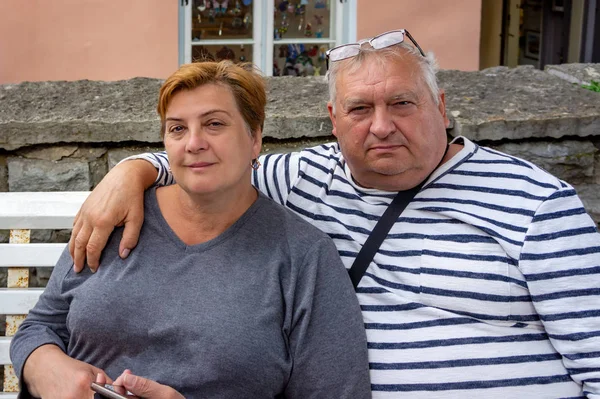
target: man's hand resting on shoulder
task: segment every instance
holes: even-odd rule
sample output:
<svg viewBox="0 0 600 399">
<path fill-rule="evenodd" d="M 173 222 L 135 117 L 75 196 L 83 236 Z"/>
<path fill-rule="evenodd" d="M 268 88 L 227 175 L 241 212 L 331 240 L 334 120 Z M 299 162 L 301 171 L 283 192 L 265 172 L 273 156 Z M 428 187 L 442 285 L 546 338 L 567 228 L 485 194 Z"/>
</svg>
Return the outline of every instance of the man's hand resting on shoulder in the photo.
<svg viewBox="0 0 600 399">
<path fill-rule="evenodd" d="M 119 249 L 119 254 L 122 258 L 126 258 L 137 243 L 144 216 L 143 202 L 144 198 L 144 191 L 153 184 L 157 176 L 157 172 L 153 165 L 143 160 L 132 160 L 117 165 L 107 174 L 86 200 L 75 218 L 72 234 L 69 243 L 69 250 L 74 262 L 74 271 L 79 272 L 84 268 L 86 261 L 91 270 L 95 272 L 99 266 L 101 254 L 115 226 L 125 226 Z"/>
</svg>

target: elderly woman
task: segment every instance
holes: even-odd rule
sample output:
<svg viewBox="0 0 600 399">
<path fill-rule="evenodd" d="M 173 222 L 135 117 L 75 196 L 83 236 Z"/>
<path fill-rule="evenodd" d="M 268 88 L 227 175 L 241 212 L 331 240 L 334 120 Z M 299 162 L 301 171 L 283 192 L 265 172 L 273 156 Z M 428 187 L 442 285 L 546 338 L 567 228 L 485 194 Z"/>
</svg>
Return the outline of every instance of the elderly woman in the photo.
<svg viewBox="0 0 600 399">
<path fill-rule="evenodd" d="M 370 397 L 366 340 L 360 310 L 350 282 L 332 241 L 323 233 L 257 192 L 251 185 L 250 176 L 260 151 L 266 99 L 263 79 L 252 68 L 226 62 L 185 64 L 161 86 L 158 109 L 162 124 L 161 133 L 177 184 L 145 192 L 145 218 L 137 251 L 124 261 L 117 255 L 122 229 L 115 231 L 103 253 L 103 267 L 96 273 L 73 273 L 73 261 L 65 249 L 40 300 L 20 328 L 11 345 L 11 356 L 25 392 L 40 397 L 66 397 L 65 389 L 74 397 L 90 397 L 89 384 L 99 370 L 114 378 L 125 370 L 170 386 L 189 398 L 353 398 Z M 89 365 L 87 378 L 64 371 Z"/>
</svg>

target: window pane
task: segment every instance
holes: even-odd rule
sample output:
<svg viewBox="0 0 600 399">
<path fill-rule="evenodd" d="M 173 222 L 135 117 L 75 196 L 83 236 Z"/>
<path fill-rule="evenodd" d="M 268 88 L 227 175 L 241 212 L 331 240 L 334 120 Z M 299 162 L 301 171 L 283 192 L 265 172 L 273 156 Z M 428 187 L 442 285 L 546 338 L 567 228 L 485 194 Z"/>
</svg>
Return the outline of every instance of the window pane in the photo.
<svg viewBox="0 0 600 399">
<path fill-rule="evenodd" d="M 275 0 L 274 36 L 275 40 L 283 39 L 306 38 L 329 38 L 330 34 L 330 14 L 329 1 L 335 0 L 303 0 L 297 1 L 279 0 Z"/>
<path fill-rule="evenodd" d="M 327 44 L 312 43 L 312 44 L 307 43 L 305 44 L 275 44 L 273 56 L 274 61 L 273 70 L 273 76 L 316 76 L 325 75 L 326 69 L 325 53 L 329 47 Z"/>
<path fill-rule="evenodd" d="M 203 45 L 192 45 L 192 62 L 204 61 L 208 60 L 217 61 L 225 59 L 229 59 L 235 62 L 252 62 L 252 45 L 211 45 L 207 46 Z"/>
<path fill-rule="evenodd" d="M 192 3 L 192 42 L 210 39 L 235 39 L 252 38 L 252 0 L 194 0 Z"/>
</svg>

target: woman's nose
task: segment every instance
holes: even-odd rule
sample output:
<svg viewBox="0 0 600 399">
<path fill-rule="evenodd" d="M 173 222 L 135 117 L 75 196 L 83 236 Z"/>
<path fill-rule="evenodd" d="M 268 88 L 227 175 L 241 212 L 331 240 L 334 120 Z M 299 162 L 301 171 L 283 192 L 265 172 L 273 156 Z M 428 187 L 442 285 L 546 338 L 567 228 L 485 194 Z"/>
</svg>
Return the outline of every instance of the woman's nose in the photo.
<svg viewBox="0 0 600 399">
<path fill-rule="evenodd" d="M 190 132 L 188 140 L 186 144 L 186 150 L 189 152 L 196 152 L 204 150 L 208 147 L 208 143 L 206 137 L 203 133 L 201 129 L 190 129 Z"/>
</svg>

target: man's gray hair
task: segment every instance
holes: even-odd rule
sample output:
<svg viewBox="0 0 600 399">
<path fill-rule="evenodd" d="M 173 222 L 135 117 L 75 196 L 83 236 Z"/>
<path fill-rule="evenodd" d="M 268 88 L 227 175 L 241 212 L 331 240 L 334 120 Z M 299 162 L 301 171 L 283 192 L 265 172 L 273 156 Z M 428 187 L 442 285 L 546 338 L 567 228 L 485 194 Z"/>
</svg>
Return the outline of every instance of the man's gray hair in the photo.
<svg viewBox="0 0 600 399">
<path fill-rule="evenodd" d="M 358 70 L 366 58 L 376 57 L 376 59 L 383 63 L 387 62 L 386 59 L 393 58 L 397 59 L 407 56 L 413 57 L 420 67 L 421 73 L 421 77 L 428 88 L 435 104 L 439 106 L 439 88 L 437 82 L 436 74 L 439 70 L 437 60 L 432 52 L 426 53 L 426 57 L 423 57 L 417 48 L 403 41 L 402 43 L 382 49 L 376 50 L 367 45 L 362 47 L 358 55 L 349 59 L 330 63 L 330 67 L 326 75 L 328 80 L 329 98 L 335 114 L 336 86 L 336 81 L 339 70 L 343 68 L 348 69 L 352 72 Z"/>
</svg>

